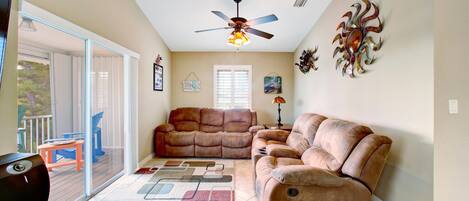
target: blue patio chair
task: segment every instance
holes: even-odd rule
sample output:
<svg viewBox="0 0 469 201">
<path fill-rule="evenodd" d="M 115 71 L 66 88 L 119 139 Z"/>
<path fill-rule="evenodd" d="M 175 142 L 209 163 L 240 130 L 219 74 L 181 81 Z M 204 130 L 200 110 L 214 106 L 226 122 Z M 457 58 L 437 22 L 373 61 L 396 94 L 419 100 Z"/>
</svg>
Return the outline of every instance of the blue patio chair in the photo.
<svg viewBox="0 0 469 201">
<path fill-rule="evenodd" d="M 97 162 L 97 157 L 100 156 L 104 155 L 105 153 L 102 148 L 102 134 L 100 126 L 99 128 L 98 126 L 103 117 L 104 112 L 102 112 L 95 114 L 92 118 L 92 132 L 93 136 L 92 145 L 93 148 L 92 153 L 92 159 L 93 163 Z M 76 150 L 74 149 L 63 149 L 59 150 L 53 151 L 52 158 L 53 162 L 56 162 L 57 158 L 57 155 L 60 155 L 65 158 L 70 159 L 75 159 L 76 154 Z M 78 132 L 76 133 L 66 133 L 63 135 L 63 139 L 84 139 L 84 133 L 82 132 Z"/>
</svg>

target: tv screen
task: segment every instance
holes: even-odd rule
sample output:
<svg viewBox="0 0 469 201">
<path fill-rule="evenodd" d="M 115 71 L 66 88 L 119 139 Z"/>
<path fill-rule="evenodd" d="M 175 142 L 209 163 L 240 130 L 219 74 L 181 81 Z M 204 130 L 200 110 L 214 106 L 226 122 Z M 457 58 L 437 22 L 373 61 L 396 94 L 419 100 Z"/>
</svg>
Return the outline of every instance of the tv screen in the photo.
<svg viewBox="0 0 469 201">
<path fill-rule="evenodd" d="M 1 84 L 3 75 L 4 64 L 7 36 L 9 20 L 10 12 L 11 0 L 0 0 L 0 86 L 1 88 Z"/>
</svg>

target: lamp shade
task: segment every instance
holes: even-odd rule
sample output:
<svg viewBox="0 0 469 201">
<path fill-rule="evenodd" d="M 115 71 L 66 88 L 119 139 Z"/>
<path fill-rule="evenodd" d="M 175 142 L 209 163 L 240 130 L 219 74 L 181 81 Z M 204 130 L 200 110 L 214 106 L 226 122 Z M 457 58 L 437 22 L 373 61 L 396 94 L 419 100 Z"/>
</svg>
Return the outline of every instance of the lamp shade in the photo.
<svg viewBox="0 0 469 201">
<path fill-rule="evenodd" d="M 240 31 L 233 31 L 228 38 L 228 44 L 237 47 L 241 47 L 241 46 L 249 44 L 250 42 L 249 38 L 248 38 L 244 32 L 239 30 Z"/>
<path fill-rule="evenodd" d="M 274 98 L 272 102 L 274 104 L 282 104 L 286 103 L 285 99 L 283 97 L 279 96 L 278 96 Z"/>
</svg>

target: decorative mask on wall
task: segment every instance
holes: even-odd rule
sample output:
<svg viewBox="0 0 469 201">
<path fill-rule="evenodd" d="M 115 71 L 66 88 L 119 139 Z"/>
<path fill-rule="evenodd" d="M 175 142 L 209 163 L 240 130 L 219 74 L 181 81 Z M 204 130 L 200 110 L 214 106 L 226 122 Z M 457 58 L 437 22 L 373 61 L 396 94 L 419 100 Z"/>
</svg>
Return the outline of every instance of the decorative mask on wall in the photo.
<svg viewBox="0 0 469 201">
<path fill-rule="evenodd" d="M 367 0 L 362 0 L 365 6 L 364 10 L 362 12 L 362 3 L 356 3 L 351 6 L 355 8 L 355 12 L 350 11 L 341 16 L 348 19 L 338 24 L 337 31 L 342 31 L 337 34 L 333 40 L 332 44 L 339 43 L 334 52 L 333 57 L 340 55 L 336 63 L 336 70 L 340 67 L 342 68 L 342 75 L 348 74 L 351 77 L 355 77 L 355 72 L 361 74 L 367 72 L 363 65 L 371 65 L 375 60 L 374 56 L 370 58 L 370 50 L 377 51 L 380 49 L 383 42 L 381 37 L 377 43 L 369 33 L 371 32 L 381 33 L 383 29 L 383 24 L 379 16 L 379 9 L 376 4 Z M 373 20 L 377 21 L 377 26 L 366 26 Z M 367 16 L 373 8 L 374 12 L 372 14 Z"/>
<path fill-rule="evenodd" d="M 316 71 L 318 70 L 318 68 L 315 63 L 319 58 L 319 57 L 315 55 L 317 53 L 318 49 L 318 47 L 317 47 L 313 50 L 309 49 L 303 51 L 301 57 L 300 55 L 300 59 L 299 63 L 295 63 L 295 66 L 298 66 L 301 72 L 305 74 L 311 70 L 309 69 L 312 69 Z"/>
</svg>

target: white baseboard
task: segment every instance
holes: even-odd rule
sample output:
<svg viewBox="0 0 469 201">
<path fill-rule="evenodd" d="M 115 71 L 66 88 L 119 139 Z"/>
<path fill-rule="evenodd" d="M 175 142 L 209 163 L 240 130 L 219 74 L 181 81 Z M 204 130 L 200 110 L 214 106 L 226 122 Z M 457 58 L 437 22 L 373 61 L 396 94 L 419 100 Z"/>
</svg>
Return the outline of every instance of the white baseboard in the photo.
<svg viewBox="0 0 469 201">
<path fill-rule="evenodd" d="M 372 197 L 372 201 L 383 201 L 381 199 L 374 195 Z"/>
<path fill-rule="evenodd" d="M 138 163 L 138 167 L 136 168 L 141 168 L 143 166 L 149 161 L 154 158 L 154 153 L 152 153 L 148 155 L 142 160 Z"/>
</svg>

